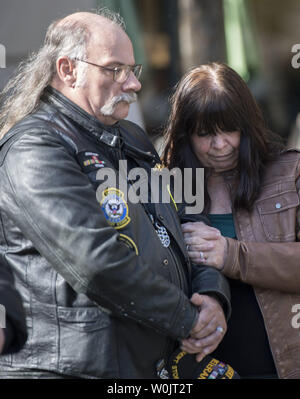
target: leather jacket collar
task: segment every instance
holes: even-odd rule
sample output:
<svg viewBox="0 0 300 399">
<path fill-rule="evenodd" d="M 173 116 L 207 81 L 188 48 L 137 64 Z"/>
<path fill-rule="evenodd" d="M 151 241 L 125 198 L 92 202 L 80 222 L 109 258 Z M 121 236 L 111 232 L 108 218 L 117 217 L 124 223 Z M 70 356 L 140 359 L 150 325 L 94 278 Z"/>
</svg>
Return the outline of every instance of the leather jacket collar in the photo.
<svg viewBox="0 0 300 399">
<path fill-rule="evenodd" d="M 62 113 L 67 116 L 71 119 L 79 124 L 86 129 L 88 133 L 98 140 L 102 138 L 101 142 L 106 140 L 106 144 L 114 147 L 120 145 L 119 132 L 120 126 L 119 122 L 113 125 L 105 125 L 97 119 L 88 113 L 80 107 L 70 100 L 60 92 L 51 86 L 47 86 L 45 90 L 41 99 L 46 102 L 52 104 Z M 107 132 L 106 137 L 103 138 L 103 132 Z"/>
</svg>

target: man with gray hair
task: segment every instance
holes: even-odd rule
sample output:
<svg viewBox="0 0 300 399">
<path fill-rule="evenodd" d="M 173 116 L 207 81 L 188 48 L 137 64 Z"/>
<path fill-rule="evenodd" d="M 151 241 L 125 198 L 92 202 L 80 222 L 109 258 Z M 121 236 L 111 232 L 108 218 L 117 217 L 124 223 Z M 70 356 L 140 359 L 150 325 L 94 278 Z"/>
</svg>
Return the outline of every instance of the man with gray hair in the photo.
<svg viewBox="0 0 300 399">
<path fill-rule="evenodd" d="M 136 65 L 131 42 L 124 30 L 120 17 L 107 11 L 99 14 L 79 12 L 53 23 L 48 29 L 44 45 L 39 52 L 23 64 L 2 93 L 0 159 L 1 196 L 0 201 L 0 264 L 5 263 L 13 270 L 17 288 L 21 294 L 27 318 L 28 340 L 20 353 L 0 357 L 0 371 L 2 378 L 156 378 L 165 374 L 164 365 L 172 351 L 181 343 L 199 361 L 216 347 L 224 335 L 230 306 L 227 283 L 220 273 L 213 268 L 191 266 L 184 243 L 175 204 L 131 203 L 116 184 L 100 190 L 99 172 L 106 168 L 119 174 L 119 160 L 126 160 L 130 170 L 136 167 L 143 168 L 149 176 L 151 169 L 160 164 L 160 159 L 146 135 L 137 125 L 124 120 L 141 86 L 140 80 L 141 65 Z"/>
</svg>

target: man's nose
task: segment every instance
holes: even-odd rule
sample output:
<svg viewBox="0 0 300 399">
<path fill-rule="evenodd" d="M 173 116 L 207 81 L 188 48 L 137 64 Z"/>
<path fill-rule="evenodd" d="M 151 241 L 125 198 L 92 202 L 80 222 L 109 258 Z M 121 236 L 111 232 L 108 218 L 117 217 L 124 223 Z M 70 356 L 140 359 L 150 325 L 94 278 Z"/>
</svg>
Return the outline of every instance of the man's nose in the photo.
<svg viewBox="0 0 300 399">
<path fill-rule="evenodd" d="M 124 82 L 122 87 L 124 92 L 128 91 L 132 91 L 137 92 L 141 89 L 142 86 L 141 83 L 136 77 L 132 71 L 125 82 Z"/>
</svg>

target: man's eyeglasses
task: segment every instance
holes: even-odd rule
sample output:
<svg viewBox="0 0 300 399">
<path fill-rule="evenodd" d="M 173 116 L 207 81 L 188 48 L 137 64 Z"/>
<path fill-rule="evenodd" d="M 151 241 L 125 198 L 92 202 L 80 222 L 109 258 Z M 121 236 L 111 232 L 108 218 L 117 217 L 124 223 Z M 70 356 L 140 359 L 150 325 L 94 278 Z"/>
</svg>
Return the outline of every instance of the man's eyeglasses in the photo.
<svg viewBox="0 0 300 399">
<path fill-rule="evenodd" d="M 75 60 L 83 62 L 103 69 L 108 71 L 113 72 L 113 78 L 115 82 L 120 83 L 124 83 L 128 78 L 131 72 L 133 72 L 133 73 L 137 79 L 139 79 L 141 75 L 142 69 L 142 65 L 140 64 L 132 65 L 123 65 L 111 68 L 102 66 L 88 61 L 76 58 L 75 59 Z"/>
</svg>

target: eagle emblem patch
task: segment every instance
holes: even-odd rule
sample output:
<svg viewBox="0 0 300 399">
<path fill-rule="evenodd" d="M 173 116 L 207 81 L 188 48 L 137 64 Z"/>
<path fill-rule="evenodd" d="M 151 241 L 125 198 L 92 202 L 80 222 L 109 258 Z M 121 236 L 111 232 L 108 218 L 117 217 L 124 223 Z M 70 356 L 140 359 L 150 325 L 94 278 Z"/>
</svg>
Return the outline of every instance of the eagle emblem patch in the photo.
<svg viewBox="0 0 300 399">
<path fill-rule="evenodd" d="M 124 193 L 116 188 L 107 188 L 102 194 L 102 198 L 100 202 L 101 207 L 104 213 L 106 219 L 109 225 L 117 229 L 123 228 L 129 223 L 131 219 L 128 215 L 128 206 L 124 198 Z"/>
</svg>

